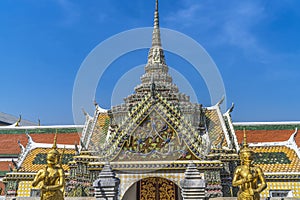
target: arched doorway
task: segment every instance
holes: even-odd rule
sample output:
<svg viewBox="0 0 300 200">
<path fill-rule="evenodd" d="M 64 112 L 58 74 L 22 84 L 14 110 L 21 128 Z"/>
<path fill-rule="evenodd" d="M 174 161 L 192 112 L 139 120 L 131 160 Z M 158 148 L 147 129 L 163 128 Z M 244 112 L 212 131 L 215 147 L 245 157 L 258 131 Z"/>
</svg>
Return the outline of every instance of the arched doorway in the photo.
<svg viewBox="0 0 300 200">
<path fill-rule="evenodd" d="M 123 200 L 182 200 L 180 188 L 173 182 L 167 179 L 158 177 L 148 177 L 150 178 L 145 178 L 135 183 L 127 190 L 122 199 Z"/>
</svg>

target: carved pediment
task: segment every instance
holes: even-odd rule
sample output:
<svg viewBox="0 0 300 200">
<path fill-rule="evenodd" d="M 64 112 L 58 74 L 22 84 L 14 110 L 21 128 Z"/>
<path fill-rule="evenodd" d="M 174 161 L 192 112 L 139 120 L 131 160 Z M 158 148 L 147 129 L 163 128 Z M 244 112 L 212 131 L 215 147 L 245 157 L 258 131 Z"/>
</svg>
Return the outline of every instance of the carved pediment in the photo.
<svg viewBox="0 0 300 200">
<path fill-rule="evenodd" d="M 120 160 L 158 160 L 199 159 L 205 156 L 207 147 L 200 134 L 192 125 L 188 123 L 180 113 L 178 109 L 171 105 L 157 93 L 154 98 L 149 95 L 139 104 L 133 108 L 126 120 L 112 132 L 109 140 L 104 149 L 98 150 L 102 153 L 101 158 L 103 160 L 112 160 L 116 161 Z"/>
</svg>

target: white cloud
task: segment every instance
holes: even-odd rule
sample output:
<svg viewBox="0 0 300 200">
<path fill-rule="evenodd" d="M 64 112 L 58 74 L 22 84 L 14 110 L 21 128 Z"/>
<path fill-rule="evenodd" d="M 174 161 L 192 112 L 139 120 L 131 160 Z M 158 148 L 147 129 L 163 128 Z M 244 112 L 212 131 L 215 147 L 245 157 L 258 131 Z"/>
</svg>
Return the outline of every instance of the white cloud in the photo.
<svg viewBox="0 0 300 200">
<path fill-rule="evenodd" d="M 250 30 L 257 25 L 264 17 L 264 7 L 256 1 L 240 1 L 240 3 L 236 5 L 226 13 L 227 17 L 223 24 L 221 32 L 224 37 L 224 42 L 228 42 L 229 44 L 234 45 L 248 51 L 258 52 L 259 54 L 264 52 L 263 47 L 259 43 L 256 37 L 256 33 Z"/>
<path fill-rule="evenodd" d="M 183 5 L 173 12 L 166 18 L 166 22 L 173 26 L 177 26 L 179 30 L 183 29 L 186 33 L 186 29 L 191 29 L 194 34 L 198 32 L 198 34 L 208 38 L 212 46 L 226 45 L 230 45 L 240 49 L 247 54 L 254 54 L 256 58 L 261 59 L 265 58 L 266 51 L 257 38 L 257 33 L 252 30 L 265 19 L 265 5 L 260 1 L 215 1 L 183 0 L 179 2 Z"/>
<path fill-rule="evenodd" d="M 181 1 L 181 5 L 179 9 L 174 11 L 174 10 L 170 12 L 170 14 L 166 17 L 163 18 L 163 20 L 170 24 L 180 24 L 185 27 L 191 26 L 195 24 L 197 13 L 201 11 L 201 4 L 197 3 L 191 3 L 191 1 Z"/>
</svg>

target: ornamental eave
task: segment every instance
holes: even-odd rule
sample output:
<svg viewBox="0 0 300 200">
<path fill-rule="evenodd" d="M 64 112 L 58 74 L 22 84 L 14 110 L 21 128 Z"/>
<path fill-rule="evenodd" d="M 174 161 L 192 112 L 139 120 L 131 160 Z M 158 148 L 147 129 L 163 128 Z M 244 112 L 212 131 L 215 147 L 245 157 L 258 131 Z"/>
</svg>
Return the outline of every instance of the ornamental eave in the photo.
<svg viewBox="0 0 300 200">
<path fill-rule="evenodd" d="M 166 161 L 160 161 L 158 164 L 157 161 L 141 161 L 137 162 L 133 161 L 119 162 L 110 162 L 110 164 L 114 170 L 130 170 L 128 171 L 135 170 L 141 171 L 150 170 L 185 170 L 191 161 L 181 161 L 177 160 L 179 161 L 172 161 L 174 162 Z M 222 169 L 223 167 L 223 162 L 218 160 L 209 161 L 205 161 L 193 160 L 192 162 L 198 167 L 196 168 L 203 170 L 208 169 L 212 170 L 213 169 Z M 88 169 L 91 170 L 98 170 L 102 168 L 105 164 L 105 162 L 90 162 L 88 165 Z"/>
</svg>

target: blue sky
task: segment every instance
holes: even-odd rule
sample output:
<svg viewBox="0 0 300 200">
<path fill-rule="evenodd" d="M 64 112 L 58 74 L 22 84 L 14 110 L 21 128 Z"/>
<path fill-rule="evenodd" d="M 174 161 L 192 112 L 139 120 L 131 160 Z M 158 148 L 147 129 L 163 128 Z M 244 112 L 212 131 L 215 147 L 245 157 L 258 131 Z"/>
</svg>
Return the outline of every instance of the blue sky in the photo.
<svg viewBox="0 0 300 200">
<path fill-rule="evenodd" d="M 153 22 L 154 0 L 105 0 L 95 1 L 46 0 L 42 1 L 36 0 L 16 1 L 2 0 L 0 4 L 0 65 L 1 69 L 0 78 L 2 94 L 0 100 L 0 111 L 15 115 L 22 114 L 23 118 L 35 121 L 40 118 L 42 124 L 72 124 L 72 93 L 74 81 L 81 64 L 87 55 L 101 42 L 114 35 L 130 29 L 152 26 Z M 299 104 L 300 92 L 299 86 L 300 74 L 300 1 L 294 0 L 233 0 L 229 1 L 209 0 L 160 0 L 160 23 L 161 27 L 172 29 L 183 33 L 191 37 L 204 47 L 216 64 L 222 76 L 226 89 L 228 108 L 233 101 L 236 105 L 232 116 L 235 121 L 294 121 L 299 120 L 300 108 Z M 146 63 L 147 50 L 140 50 L 122 56 L 109 67 L 98 86 L 101 91 L 101 96 L 97 91 L 96 100 L 101 106 L 107 109 L 110 105 L 112 92 L 114 85 L 121 76 L 133 67 Z M 173 54 L 166 52 L 166 62 L 187 77 L 192 85 L 198 88 L 197 96 L 199 101 L 206 106 L 210 106 L 209 94 L 201 77 L 193 76 L 193 71 L 187 62 Z"/>
</svg>

